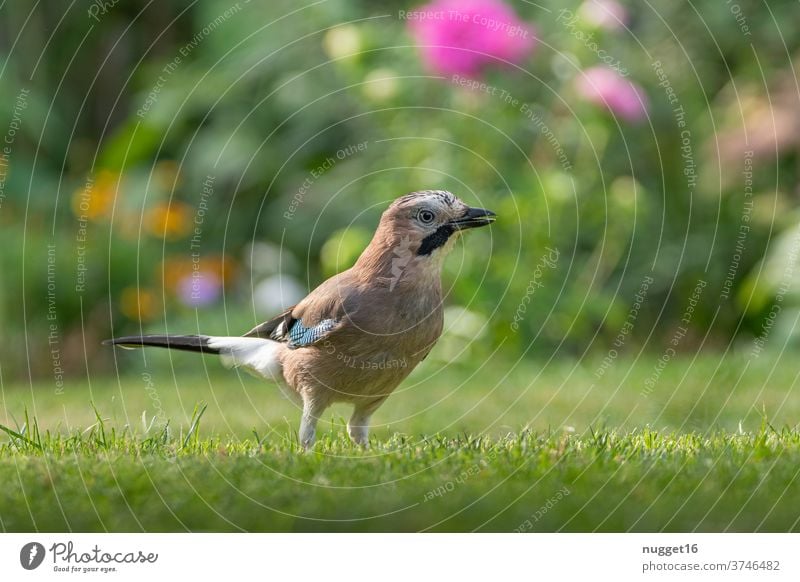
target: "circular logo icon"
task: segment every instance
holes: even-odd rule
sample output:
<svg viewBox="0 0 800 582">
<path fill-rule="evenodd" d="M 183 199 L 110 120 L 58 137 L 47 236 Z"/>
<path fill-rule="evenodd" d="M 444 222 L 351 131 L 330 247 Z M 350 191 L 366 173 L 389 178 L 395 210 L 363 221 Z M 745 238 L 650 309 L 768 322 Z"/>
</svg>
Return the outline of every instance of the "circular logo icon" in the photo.
<svg viewBox="0 0 800 582">
<path fill-rule="evenodd" d="M 23 568 L 27 570 L 33 570 L 40 566 L 45 557 L 45 549 L 43 545 L 37 542 L 30 542 L 23 546 L 20 552 L 20 562 Z"/>
</svg>

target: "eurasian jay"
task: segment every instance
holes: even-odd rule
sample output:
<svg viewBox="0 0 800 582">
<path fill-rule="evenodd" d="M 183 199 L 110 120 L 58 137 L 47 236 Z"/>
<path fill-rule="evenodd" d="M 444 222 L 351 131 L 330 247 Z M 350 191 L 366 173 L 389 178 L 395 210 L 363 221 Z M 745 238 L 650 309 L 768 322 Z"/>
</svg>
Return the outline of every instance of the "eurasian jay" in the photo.
<svg viewBox="0 0 800 582">
<path fill-rule="evenodd" d="M 352 267 L 325 281 L 296 305 L 239 337 L 192 335 L 155 335 L 120 337 L 104 342 L 125 347 L 153 346 L 220 355 L 226 365 L 242 367 L 254 375 L 275 382 L 303 405 L 299 439 L 306 449 L 314 444 L 317 421 L 332 403 L 344 401 L 353 404 L 354 409 L 348 424 L 349 437 L 357 444 L 367 445 L 370 417 L 393 391 L 428 354 L 440 336 L 443 326 L 441 268 L 444 258 L 453 248 L 456 238 L 466 229 L 488 225 L 494 221 L 495 214 L 489 210 L 469 207 L 448 191 L 420 191 L 403 196 L 394 201 L 383 214 L 373 239 Z"/>
</svg>

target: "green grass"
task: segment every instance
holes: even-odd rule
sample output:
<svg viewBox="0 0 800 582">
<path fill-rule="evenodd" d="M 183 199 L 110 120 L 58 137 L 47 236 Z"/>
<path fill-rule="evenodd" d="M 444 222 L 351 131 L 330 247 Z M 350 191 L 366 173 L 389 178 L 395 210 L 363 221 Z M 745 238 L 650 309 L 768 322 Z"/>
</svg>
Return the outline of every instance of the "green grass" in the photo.
<svg viewBox="0 0 800 582">
<path fill-rule="evenodd" d="M 531 363 L 494 362 L 477 370 L 426 363 L 378 413 L 370 449 L 353 448 L 344 435 L 345 408 L 334 408 L 319 430 L 320 440 L 312 453 L 302 453 L 296 443 L 297 409 L 274 388 L 221 370 L 208 359 L 209 376 L 152 364 L 150 377 L 133 376 L 69 383 L 61 394 L 47 383 L 3 386 L 0 414 L 0 529 L 7 531 L 419 531 L 756 531 L 800 530 L 800 431 L 796 430 L 800 401 L 794 392 L 797 369 L 790 361 L 759 360 L 747 366 L 706 357 L 671 361 L 651 394 L 641 392 L 655 360 L 619 361 L 599 380 L 594 374 L 599 361 L 580 365 L 569 362 L 543 368 Z M 173 361 L 178 367 L 198 362 L 182 355 Z"/>
</svg>

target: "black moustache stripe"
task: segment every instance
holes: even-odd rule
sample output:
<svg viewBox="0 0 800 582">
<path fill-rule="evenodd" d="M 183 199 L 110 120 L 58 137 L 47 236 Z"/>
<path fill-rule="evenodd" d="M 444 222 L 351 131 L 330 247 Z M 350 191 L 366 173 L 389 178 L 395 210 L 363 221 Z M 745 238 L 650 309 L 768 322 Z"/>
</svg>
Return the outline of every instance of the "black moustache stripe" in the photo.
<svg viewBox="0 0 800 582">
<path fill-rule="evenodd" d="M 429 255 L 436 249 L 444 245 L 455 231 L 454 227 L 448 224 L 446 224 L 441 226 L 433 233 L 424 238 L 417 252 L 417 255 Z"/>
</svg>

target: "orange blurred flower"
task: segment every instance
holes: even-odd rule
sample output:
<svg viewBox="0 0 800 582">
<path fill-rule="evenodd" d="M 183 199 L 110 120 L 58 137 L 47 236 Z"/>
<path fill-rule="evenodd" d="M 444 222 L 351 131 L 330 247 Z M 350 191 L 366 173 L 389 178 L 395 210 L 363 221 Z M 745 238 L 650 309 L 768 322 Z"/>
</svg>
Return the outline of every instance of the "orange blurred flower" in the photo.
<svg viewBox="0 0 800 582">
<path fill-rule="evenodd" d="M 145 288 L 127 287 L 122 290 L 120 301 L 120 311 L 127 317 L 132 320 L 144 321 L 152 319 L 156 314 L 158 310 L 159 304 L 158 298 L 154 292 Z"/>
<path fill-rule="evenodd" d="M 146 228 L 152 235 L 170 240 L 177 240 L 186 236 L 191 232 L 192 226 L 192 217 L 190 205 L 180 202 L 174 201 L 170 203 L 158 203 L 147 212 L 145 223 Z"/>
<path fill-rule="evenodd" d="M 116 197 L 120 180 L 119 174 L 106 170 L 101 170 L 93 181 L 89 179 L 84 187 L 75 191 L 72 198 L 71 204 L 74 215 L 82 220 L 96 221 L 109 216 Z"/>
<path fill-rule="evenodd" d="M 173 256 L 157 266 L 156 276 L 162 279 L 163 287 L 170 290 L 174 295 L 181 296 L 182 288 L 187 278 L 196 277 L 204 277 L 219 281 L 223 287 L 230 285 L 235 279 L 238 269 L 238 265 L 234 259 L 226 255 L 217 254 L 209 255 L 198 254 L 187 256 Z"/>
</svg>

